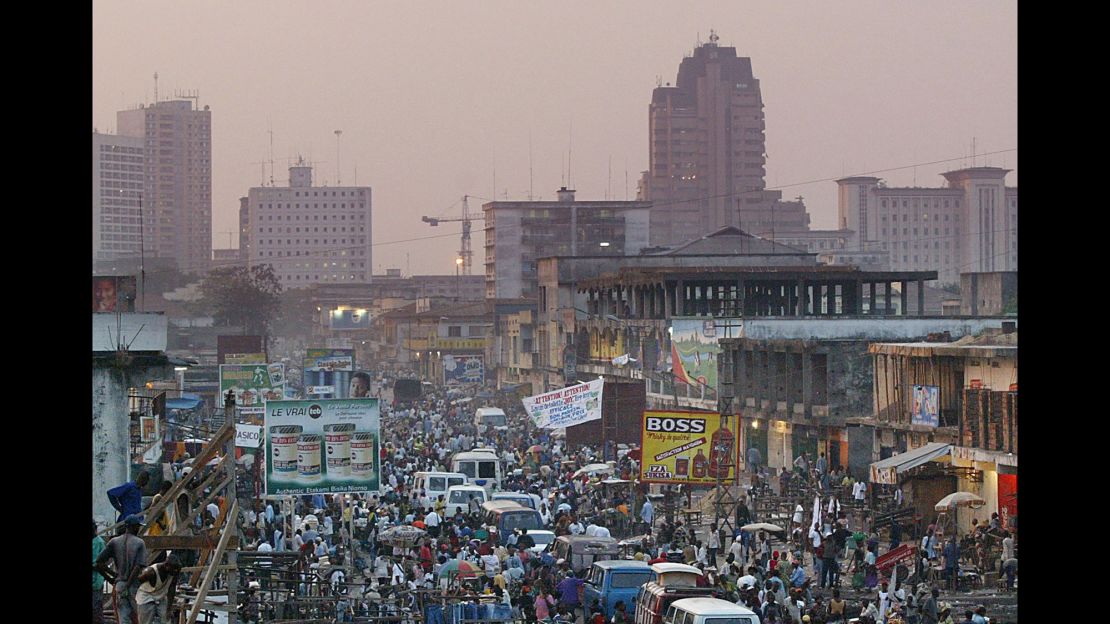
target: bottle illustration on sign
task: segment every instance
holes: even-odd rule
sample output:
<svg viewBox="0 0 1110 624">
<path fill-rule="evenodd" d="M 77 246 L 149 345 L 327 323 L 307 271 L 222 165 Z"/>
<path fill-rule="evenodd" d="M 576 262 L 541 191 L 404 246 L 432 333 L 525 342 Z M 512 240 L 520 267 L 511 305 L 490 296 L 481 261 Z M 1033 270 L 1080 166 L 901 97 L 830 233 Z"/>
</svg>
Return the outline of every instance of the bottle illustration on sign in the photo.
<svg viewBox="0 0 1110 624">
<path fill-rule="evenodd" d="M 689 473 L 689 465 L 690 461 L 687 456 L 677 456 L 675 464 L 675 473 L 676 477 L 686 477 Z"/>
<path fill-rule="evenodd" d="M 709 476 L 713 478 L 728 478 L 731 464 L 735 440 L 732 431 L 725 429 L 720 429 L 713 434 L 711 441 L 711 450 L 708 469 Z"/>
<path fill-rule="evenodd" d="M 698 479 L 702 479 L 706 477 L 708 466 L 708 462 L 702 450 L 699 448 L 698 452 L 693 461 L 692 474 L 693 478 Z"/>
</svg>

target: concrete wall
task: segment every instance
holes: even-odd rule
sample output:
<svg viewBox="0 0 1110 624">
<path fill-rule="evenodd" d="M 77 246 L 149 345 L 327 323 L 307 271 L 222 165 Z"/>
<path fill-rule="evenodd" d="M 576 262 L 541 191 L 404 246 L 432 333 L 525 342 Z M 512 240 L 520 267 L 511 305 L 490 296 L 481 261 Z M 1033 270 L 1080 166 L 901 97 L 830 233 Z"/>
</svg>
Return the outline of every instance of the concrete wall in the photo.
<svg viewBox="0 0 1110 624">
<path fill-rule="evenodd" d="M 821 340 L 850 339 L 883 342 L 923 337 L 931 333 L 948 331 L 954 339 L 967 335 L 976 335 L 988 328 L 1001 328 L 1003 320 L 1016 322 L 1016 318 L 962 318 L 940 317 L 900 318 L 848 318 L 840 317 L 833 319 L 805 318 L 789 319 L 766 319 L 750 318 L 744 320 L 744 337 L 752 339 L 798 339 Z"/>
<path fill-rule="evenodd" d="M 829 418 L 835 421 L 845 418 L 871 416 L 873 408 L 873 358 L 868 352 L 869 341 L 853 341 L 842 343 L 830 343 L 828 353 L 827 366 Z"/>
<path fill-rule="evenodd" d="M 977 273 L 961 273 L 961 295 L 960 314 L 965 315 L 1001 315 L 1007 303 L 1018 295 L 1018 274 L 1015 270 L 1011 272 Z"/>
<path fill-rule="evenodd" d="M 92 442 L 93 464 L 92 488 L 93 496 L 93 518 L 98 524 L 105 525 L 115 521 L 117 514 L 108 501 L 106 491 L 130 479 L 130 445 L 128 399 L 128 388 L 140 387 L 150 380 L 174 380 L 173 366 L 166 364 L 122 368 L 106 365 L 98 365 L 94 361 L 92 392 Z"/>
</svg>

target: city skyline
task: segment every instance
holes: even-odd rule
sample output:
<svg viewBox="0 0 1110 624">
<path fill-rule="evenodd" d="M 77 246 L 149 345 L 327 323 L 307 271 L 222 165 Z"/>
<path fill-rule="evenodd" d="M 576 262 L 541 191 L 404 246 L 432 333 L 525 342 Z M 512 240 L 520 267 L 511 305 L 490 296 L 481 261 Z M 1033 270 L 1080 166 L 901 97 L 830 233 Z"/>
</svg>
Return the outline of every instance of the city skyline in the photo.
<svg viewBox="0 0 1110 624">
<path fill-rule="evenodd" d="M 115 112 L 153 101 L 154 73 L 159 73 L 159 100 L 185 89 L 199 91 L 201 106 L 212 106 L 212 242 L 217 249 L 238 238 L 238 199 L 272 175 L 259 164 L 269 159 L 270 129 L 274 130 L 274 183 L 287 184 L 287 158 L 302 155 L 317 162 L 317 179 L 336 186 L 336 130 L 342 130 L 339 158 L 342 185 L 372 186 L 375 195 L 373 273 L 394 267 L 416 274 L 452 272 L 458 241 L 458 223 L 429 228 L 420 216 L 458 217 L 461 195 L 472 195 L 471 210 L 492 199 L 527 200 L 530 186 L 536 199 L 554 200 L 555 189 L 565 183 L 569 150 L 570 181 L 580 200 L 635 199 L 636 181 L 648 165 L 648 108 L 655 85 L 674 82 L 680 61 L 712 30 L 751 61 L 766 105 L 767 188 L 782 190 L 784 200 L 803 195 L 815 230 L 835 227 L 837 186 L 834 178 L 872 173 L 894 186 L 941 186 L 940 172 L 971 165 L 971 141 L 976 140 L 977 164 L 1013 168 L 1007 183 L 1017 186 L 1016 7 L 1009 3 L 906 5 L 864 3 L 845 6 L 699 3 L 674 16 L 645 3 L 579 4 L 525 7 L 501 2 L 404 6 L 337 4 L 327 14 L 314 14 L 306 7 L 243 3 L 190 7 L 169 3 L 102 2 L 94 5 L 94 128 L 115 133 Z M 483 245 L 480 223 L 475 225 L 474 249 Z"/>
</svg>

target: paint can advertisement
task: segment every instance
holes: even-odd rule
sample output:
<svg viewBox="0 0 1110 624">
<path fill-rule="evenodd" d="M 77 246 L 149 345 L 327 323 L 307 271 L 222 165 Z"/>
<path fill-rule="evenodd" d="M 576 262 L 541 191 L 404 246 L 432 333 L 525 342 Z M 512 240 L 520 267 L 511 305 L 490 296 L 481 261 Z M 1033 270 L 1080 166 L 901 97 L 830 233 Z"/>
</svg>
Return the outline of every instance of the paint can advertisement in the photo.
<svg viewBox="0 0 1110 624">
<path fill-rule="evenodd" d="M 323 493 L 377 492 L 380 488 L 380 409 L 378 398 L 362 399 L 300 400 L 266 400 L 264 431 L 267 456 L 265 487 L 267 495 L 297 495 Z"/>
</svg>

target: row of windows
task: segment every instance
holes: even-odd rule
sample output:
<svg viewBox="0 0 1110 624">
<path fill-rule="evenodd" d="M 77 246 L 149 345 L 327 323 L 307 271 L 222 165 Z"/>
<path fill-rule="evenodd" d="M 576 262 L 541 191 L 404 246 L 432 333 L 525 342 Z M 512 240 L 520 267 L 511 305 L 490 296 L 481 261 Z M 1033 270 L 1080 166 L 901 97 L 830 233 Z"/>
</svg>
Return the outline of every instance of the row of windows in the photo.
<svg viewBox="0 0 1110 624">
<path fill-rule="evenodd" d="M 329 277 L 326 273 L 322 279 L 325 280 L 365 280 L 365 273 L 359 273 L 357 274 L 353 274 L 341 275 L 333 274 Z M 300 274 L 291 276 L 289 275 L 282 275 L 281 279 L 285 281 L 299 281 L 303 278 Z M 321 275 L 315 274 L 312 279 L 317 281 L 321 280 Z M 304 280 L 309 281 L 309 275 L 305 274 L 303 277 Z"/>
<path fill-rule="evenodd" d="M 909 263 L 909 255 L 903 255 L 901 258 L 901 263 Z M 943 264 L 949 264 L 951 263 L 949 254 L 943 257 Z M 923 260 L 919 261 L 921 262 L 928 263 L 931 261 L 929 255 L 925 255 Z M 932 256 L 932 261 L 937 262 L 941 262 L 941 257 L 939 256 Z M 913 255 L 913 263 L 918 263 L 919 259 L 919 255 Z M 894 264 L 899 264 L 898 256 L 893 256 L 893 260 Z"/>
<path fill-rule="evenodd" d="M 897 249 L 899 245 L 899 242 L 894 242 L 889 244 L 891 249 Z M 901 241 L 901 249 L 907 249 L 909 243 L 905 241 Z M 950 241 L 945 241 L 944 248 L 949 250 L 951 247 Z M 921 249 L 928 249 L 930 245 L 926 242 L 921 244 Z M 939 249 L 940 245 L 939 241 L 935 241 L 933 247 L 935 249 Z M 913 249 L 918 249 L 920 244 L 914 241 L 913 245 Z M 955 243 L 955 247 L 957 250 L 961 247 L 958 239 Z M 888 243 L 882 243 L 882 249 L 887 249 Z"/>
<path fill-rule="evenodd" d="M 365 197 L 365 190 L 363 189 L 358 192 L 358 197 Z M 339 197 L 347 197 L 347 192 L 345 191 L 339 191 Z M 320 191 L 313 191 L 312 197 L 320 196 Z M 331 193 L 331 197 L 336 197 L 337 192 L 333 190 Z M 296 191 L 294 196 L 300 197 L 302 192 Z M 323 196 L 328 197 L 327 191 L 323 191 Z M 353 190 L 350 195 L 352 197 L 356 196 Z M 305 191 L 304 197 L 308 197 L 308 191 Z"/>
<path fill-rule="evenodd" d="M 328 209 L 328 204 L 324 203 L 323 204 L 317 203 L 309 204 L 307 203 L 303 205 L 303 209 Z M 277 203 L 277 209 L 302 209 L 301 203 L 289 204 L 285 204 Z M 348 209 L 347 203 L 332 203 L 330 207 L 333 209 Z M 275 205 L 271 203 L 264 204 L 258 203 L 259 208 L 274 209 Z M 358 202 L 357 208 L 365 210 L 365 202 Z M 352 202 L 349 209 L 355 209 L 356 205 Z"/>
<path fill-rule="evenodd" d="M 959 221 L 960 215 L 956 214 L 952 215 L 946 213 L 942 216 L 944 221 L 949 221 L 951 216 L 953 221 Z M 910 214 L 904 212 L 901 216 L 901 221 L 905 222 L 909 221 Z M 890 216 L 892 221 L 897 222 L 899 215 L 895 214 Z M 930 219 L 928 214 L 922 214 L 922 220 L 927 221 Z M 885 214 L 881 216 L 881 221 L 886 222 L 889 216 Z M 912 216 L 914 222 L 918 222 L 918 216 L 915 212 Z M 940 215 L 934 215 L 934 221 L 940 221 Z"/>
<path fill-rule="evenodd" d="M 285 215 L 285 221 L 300 221 L 300 215 Z M 270 221 L 275 220 L 273 215 L 259 215 L 259 221 L 265 220 Z M 338 220 L 346 221 L 348 215 L 344 214 L 343 215 L 331 215 L 334 222 L 338 216 Z M 364 221 L 366 216 L 364 213 L 358 215 L 358 220 Z M 356 215 L 351 213 L 350 218 L 351 222 L 356 220 Z M 321 220 L 319 215 L 313 215 L 313 221 Z M 328 215 L 324 214 L 322 221 L 328 221 Z M 281 215 L 278 215 L 276 221 L 281 221 Z M 305 221 L 309 220 L 307 215 L 305 215 Z"/>
<path fill-rule="evenodd" d="M 948 208 L 952 207 L 949 201 L 954 201 L 954 207 L 960 208 L 960 199 L 950 200 L 943 200 L 943 207 Z M 899 199 L 890 199 L 889 206 L 894 208 L 898 207 Z M 910 200 L 901 199 L 901 207 L 906 208 L 910 207 Z M 921 203 L 921 208 L 930 208 L 930 201 L 926 200 Z M 941 204 L 939 200 L 932 201 L 932 208 L 940 208 Z M 884 208 L 888 207 L 888 199 L 882 199 L 880 205 Z M 918 209 L 918 199 L 913 199 L 913 207 Z"/>
<path fill-rule="evenodd" d="M 293 230 L 295 229 L 296 233 L 301 233 L 301 228 L 293 228 L 286 227 L 286 233 L 293 233 Z M 274 233 L 272 228 L 265 228 L 267 233 Z M 347 233 L 347 227 L 338 228 L 344 233 Z M 312 228 L 312 232 L 317 233 L 319 232 L 319 228 Z M 309 227 L 304 227 L 304 233 L 309 233 Z M 365 228 L 361 226 L 358 231 L 360 232 L 364 232 Z M 263 229 L 260 225 L 259 230 L 259 234 L 263 233 Z M 350 231 L 352 234 L 356 232 L 353 226 Z M 334 226 L 331 231 L 336 234 L 336 229 Z M 277 233 L 280 234 L 281 230 L 279 226 Z M 323 231 L 327 233 L 327 228 L 325 227 Z"/>
<path fill-rule="evenodd" d="M 301 244 L 301 239 L 296 239 L 295 243 L 292 242 L 293 239 L 286 239 L 286 245 Z M 274 239 L 268 239 L 266 240 L 260 240 L 258 244 L 275 244 Z M 336 243 L 336 239 L 332 239 L 332 244 L 347 244 L 347 239 L 339 239 L 340 243 Z M 365 238 L 358 238 L 357 244 L 365 244 Z M 313 239 L 311 244 L 320 244 L 320 239 Z M 356 240 L 354 238 L 350 239 L 351 244 L 356 244 Z M 309 239 L 304 239 L 304 244 L 310 244 Z M 278 245 L 282 244 L 279 238 L 276 243 Z M 323 243 L 327 245 L 327 239 L 323 239 Z"/>
<path fill-rule="evenodd" d="M 301 251 L 279 251 L 277 253 L 277 257 L 299 257 L 303 255 Z M 314 252 L 304 251 L 303 256 L 307 257 L 312 256 L 318 256 L 322 255 L 328 257 L 335 256 L 334 252 Z M 358 249 L 350 250 L 350 256 L 365 256 L 364 250 Z M 263 252 L 259 250 L 259 257 L 274 257 L 274 251 Z M 339 256 L 348 256 L 348 251 L 344 250 L 339 252 Z"/>
<path fill-rule="evenodd" d="M 890 235 L 894 236 L 898 236 L 898 228 L 889 228 Z M 933 228 L 933 236 L 940 236 L 940 227 Z M 910 228 L 902 228 L 902 236 L 908 236 L 909 234 Z M 944 230 L 946 236 L 951 236 L 951 228 L 945 226 Z M 929 235 L 929 228 L 921 228 L 921 235 Z M 919 228 L 915 227 L 912 230 L 912 235 L 916 237 L 919 233 Z M 882 236 L 886 236 L 888 232 L 888 228 L 881 228 Z M 959 229 L 958 226 L 955 230 L 955 235 L 959 235 Z"/>
</svg>

